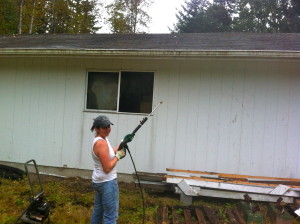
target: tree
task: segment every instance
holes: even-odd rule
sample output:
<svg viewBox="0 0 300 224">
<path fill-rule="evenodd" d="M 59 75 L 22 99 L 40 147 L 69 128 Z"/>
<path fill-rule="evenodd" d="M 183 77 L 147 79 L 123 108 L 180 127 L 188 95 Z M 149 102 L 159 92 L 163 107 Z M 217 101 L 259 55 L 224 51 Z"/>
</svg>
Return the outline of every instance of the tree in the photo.
<svg viewBox="0 0 300 224">
<path fill-rule="evenodd" d="M 72 5 L 73 9 L 71 15 L 73 19 L 72 22 L 72 32 L 75 33 L 94 33 L 101 27 L 96 27 L 97 21 L 97 16 L 99 16 L 98 11 L 96 8 L 97 1 L 95 0 L 75 0 Z"/>
<path fill-rule="evenodd" d="M 177 23 L 175 24 L 173 32 L 225 32 L 229 31 L 240 32 L 300 32 L 300 4 L 299 0 L 215 0 L 211 3 L 204 0 L 186 0 L 185 4 L 177 14 Z"/>
<path fill-rule="evenodd" d="M 18 32 L 18 19 L 19 15 L 18 10 L 19 12 L 19 7 L 16 0 L 0 0 L 0 34 L 14 34 Z"/>
<path fill-rule="evenodd" d="M 38 34 L 49 33 L 94 33 L 100 28 L 96 26 L 98 17 L 97 0 L 17 0 L 0 0 L 0 13 L 3 8 L 3 13 L 0 14 L 0 33 L 34 33 Z M 4 29 L 4 26 L 10 27 Z"/>
<path fill-rule="evenodd" d="M 235 19 L 233 26 L 235 31 L 246 32 L 300 32 L 299 13 L 297 16 L 297 1 L 285 0 L 239 0 L 238 5 L 238 10 L 237 12 L 239 16 Z"/>
<path fill-rule="evenodd" d="M 22 34 L 22 28 L 23 16 L 23 12 L 24 0 L 19 0 L 19 17 L 18 32 L 20 34 Z"/>
<path fill-rule="evenodd" d="M 109 12 L 109 16 L 107 20 L 110 26 L 113 33 L 137 33 L 142 32 L 142 28 L 147 28 L 149 23 L 151 19 L 149 15 L 145 10 L 152 4 L 152 0 L 115 0 L 114 2 L 106 7 Z"/>
<path fill-rule="evenodd" d="M 230 31 L 231 19 L 229 11 L 226 9 L 227 1 L 221 0 L 217 1 L 212 4 L 206 0 L 192 0 L 184 2 L 186 3 L 182 7 L 182 11 L 179 11 L 176 16 L 178 21 L 175 25 L 173 31 L 178 32 L 188 33 L 205 32 L 221 32 Z"/>
</svg>

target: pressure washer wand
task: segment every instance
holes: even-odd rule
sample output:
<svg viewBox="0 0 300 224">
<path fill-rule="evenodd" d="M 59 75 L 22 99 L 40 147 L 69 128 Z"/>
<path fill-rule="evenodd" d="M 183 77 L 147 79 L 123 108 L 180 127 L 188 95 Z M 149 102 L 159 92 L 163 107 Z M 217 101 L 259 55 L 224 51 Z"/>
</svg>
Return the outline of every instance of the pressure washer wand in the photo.
<svg viewBox="0 0 300 224">
<path fill-rule="evenodd" d="M 142 223 L 144 224 L 145 222 L 145 202 L 143 193 L 141 185 L 139 175 L 138 177 L 138 172 L 137 172 L 135 164 L 130 151 L 126 143 L 126 141 L 124 146 L 125 148 L 128 152 L 130 156 L 135 172 L 138 182 L 138 183 L 140 190 L 142 199 L 143 207 L 143 214 Z M 147 117 L 143 118 L 140 122 L 140 123 L 134 130 L 131 134 L 134 135 L 142 126 L 154 112 L 163 102 L 160 102 Z M 122 142 L 119 147 L 120 149 L 120 146 L 125 142 Z"/>
<path fill-rule="evenodd" d="M 135 134 L 142 126 L 154 112 L 163 102 L 160 102 L 153 110 L 149 115 L 141 120 L 140 123 L 135 129 L 132 133 L 133 134 Z"/>
</svg>

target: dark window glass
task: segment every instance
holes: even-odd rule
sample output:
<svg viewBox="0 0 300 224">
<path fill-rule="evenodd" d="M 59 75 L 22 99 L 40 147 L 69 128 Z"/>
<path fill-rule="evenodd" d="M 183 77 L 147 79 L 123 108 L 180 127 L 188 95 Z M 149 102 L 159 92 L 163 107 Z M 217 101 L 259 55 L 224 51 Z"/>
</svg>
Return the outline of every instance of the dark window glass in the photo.
<svg viewBox="0 0 300 224">
<path fill-rule="evenodd" d="M 88 76 L 88 80 L 87 97 L 86 109 L 109 110 L 116 110 L 117 108 L 118 92 L 118 80 L 119 74 L 116 72 L 89 72 Z"/>
<path fill-rule="evenodd" d="M 119 77 L 119 72 L 88 72 L 88 83 L 87 92 L 86 109 L 101 110 L 105 110 L 122 112 L 137 113 L 150 113 L 152 109 L 153 94 L 154 72 L 129 72 L 121 72 L 120 85 L 120 92 L 118 97 Z"/>
<path fill-rule="evenodd" d="M 153 91 L 154 72 L 121 72 L 120 98 L 119 107 L 119 112 L 146 113 L 150 113 L 152 109 Z"/>
</svg>

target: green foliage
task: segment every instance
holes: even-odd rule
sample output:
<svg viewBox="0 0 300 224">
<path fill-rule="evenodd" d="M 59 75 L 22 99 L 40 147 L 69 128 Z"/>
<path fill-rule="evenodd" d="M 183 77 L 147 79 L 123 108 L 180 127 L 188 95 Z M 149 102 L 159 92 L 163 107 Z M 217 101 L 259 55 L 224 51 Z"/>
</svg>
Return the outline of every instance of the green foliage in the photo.
<svg viewBox="0 0 300 224">
<path fill-rule="evenodd" d="M 300 32 L 300 3 L 296 0 L 218 0 L 214 0 L 212 3 L 206 0 L 186 0 L 185 4 L 177 14 L 177 22 L 174 26 L 173 32 L 185 33 L 204 32 L 283 32 Z"/>
<path fill-rule="evenodd" d="M 0 0 L 0 34 L 12 34 L 17 33 L 18 21 L 18 8 L 17 1 L 15 0 Z"/>
<path fill-rule="evenodd" d="M 101 27 L 96 27 L 98 15 L 97 0 L 24 0 L 21 9 L 20 5 L 22 1 L 10 0 L 0 0 L 0 34 L 12 34 L 18 32 L 18 25 L 21 20 L 21 33 L 32 33 L 36 34 L 55 33 L 94 33 Z"/>
<path fill-rule="evenodd" d="M 146 10 L 152 3 L 152 0 L 114 0 L 114 2 L 106 7 L 108 11 L 109 16 L 107 19 L 107 21 L 110 26 L 111 31 L 114 33 L 140 33 L 143 28 L 147 28 L 147 26 L 151 19 Z"/>
</svg>

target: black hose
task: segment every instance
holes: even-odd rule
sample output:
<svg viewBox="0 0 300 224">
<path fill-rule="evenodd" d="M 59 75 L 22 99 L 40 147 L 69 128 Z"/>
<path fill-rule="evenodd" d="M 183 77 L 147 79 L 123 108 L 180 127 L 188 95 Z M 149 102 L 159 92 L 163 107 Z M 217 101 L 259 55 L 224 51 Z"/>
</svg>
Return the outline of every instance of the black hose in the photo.
<svg viewBox="0 0 300 224">
<path fill-rule="evenodd" d="M 143 209 L 143 221 L 142 223 L 144 224 L 145 220 L 145 204 L 143 192 L 140 182 L 140 180 L 136 169 L 135 164 L 130 151 L 127 145 L 125 147 L 129 153 L 132 163 L 134 167 L 135 172 L 138 182 L 138 183 L 140 190 L 142 199 Z"/>
</svg>

